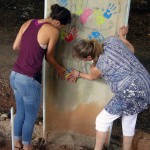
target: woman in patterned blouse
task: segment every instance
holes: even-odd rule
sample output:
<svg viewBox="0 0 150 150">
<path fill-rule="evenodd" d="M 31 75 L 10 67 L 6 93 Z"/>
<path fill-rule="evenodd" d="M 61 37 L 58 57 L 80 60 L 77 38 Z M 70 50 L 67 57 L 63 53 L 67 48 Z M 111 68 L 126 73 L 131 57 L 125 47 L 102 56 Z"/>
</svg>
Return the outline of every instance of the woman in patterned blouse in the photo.
<svg viewBox="0 0 150 150">
<path fill-rule="evenodd" d="M 122 26 L 118 32 L 118 36 L 112 36 L 107 38 L 102 45 L 97 41 L 95 39 L 91 40 L 81 40 L 76 43 L 74 47 L 75 56 L 84 61 L 89 61 L 93 60 L 93 65 L 91 69 L 90 73 L 85 73 L 75 70 L 72 71 L 72 75 L 73 75 L 75 79 L 79 77 L 90 80 L 93 80 L 102 76 L 110 86 L 112 91 L 114 95 L 110 101 L 100 113 L 96 119 L 96 131 L 97 129 L 96 137 L 96 141 L 95 150 L 102 150 L 103 145 L 104 145 L 108 130 L 113 121 L 122 116 L 123 141 L 123 150 L 130 150 L 135 130 L 135 127 L 137 118 L 137 114 L 146 109 L 147 109 L 150 102 L 150 76 L 146 69 L 143 66 L 134 55 L 135 50 L 132 45 L 125 37 L 128 32 L 128 27 Z"/>
</svg>

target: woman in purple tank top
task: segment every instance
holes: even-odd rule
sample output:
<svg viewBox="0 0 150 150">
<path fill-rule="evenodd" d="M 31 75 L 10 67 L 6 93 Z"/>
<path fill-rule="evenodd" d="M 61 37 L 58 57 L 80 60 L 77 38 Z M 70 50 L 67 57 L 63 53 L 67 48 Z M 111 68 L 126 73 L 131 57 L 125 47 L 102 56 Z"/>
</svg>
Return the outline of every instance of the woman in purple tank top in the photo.
<svg viewBox="0 0 150 150">
<path fill-rule="evenodd" d="M 24 150 L 29 150 L 33 149 L 30 143 L 31 142 L 34 125 L 36 120 L 39 108 L 41 97 L 41 77 L 42 63 L 44 56 L 48 63 L 52 64 L 57 71 L 57 72 L 60 77 L 64 77 L 65 69 L 57 63 L 53 55 L 54 48 L 59 37 L 59 29 L 60 29 L 71 22 L 71 14 L 69 10 L 56 4 L 51 6 L 51 12 L 49 17 L 44 19 L 35 19 L 29 20 L 22 25 L 17 36 L 13 45 L 13 49 L 19 51 L 18 57 L 13 67 L 13 71 L 11 72 L 10 79 L 10 83 L 12 88 L 14 92 L 16 103 L 16 113 L 14 121 L 14 129 L 15 149 L 19 149 L 23 147 Z"/>
</svg>

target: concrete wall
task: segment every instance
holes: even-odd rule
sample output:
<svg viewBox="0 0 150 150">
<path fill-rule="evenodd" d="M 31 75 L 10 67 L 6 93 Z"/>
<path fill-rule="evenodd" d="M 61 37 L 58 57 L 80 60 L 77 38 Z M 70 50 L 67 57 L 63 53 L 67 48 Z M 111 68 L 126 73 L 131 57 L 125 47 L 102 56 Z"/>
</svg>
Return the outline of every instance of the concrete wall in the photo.
<svg viewBox="0 0 150 150">
<path fill-rule="evenodd" d="M 95 119 L 97 115 L 104 107 L 108 102 L 113 95 L 104 80 L 100 79 L 93 81 L 88 81 L 83 79 L 79 79 L 75 84 L 70 83 L 65 80 L 58 79 L 55 71 L 52 66 L 47 65 L 46 63 L 45 68 L 46 70 L 45 83 L 46 92 L 44 93 L 46 97 L 46 131 L 50 134 L 56 134 L 62 132 L 67 132 L 72 131 L 80 133 L 86 135 L 91 136 L 95 136 Z M 75 41 L 80 38 L 84 38 L 88 39 L 95 38 L 101 42 L 108 36 L 116 34 L 118 27 L 125 24 L 126 20 L 127 12 L 127 0 L 92 0 L 68 0 L 64 1 L 60 0 L 47 0 L 47 6 L 45 7 L 47 16 L 49 15 L 50 11 L 50 5 L 56 3 L 60 4 L 65 7 L 69 9 L 72 13 L 73 20 L 71 24 L 66 28 L 60 32 L 60 39 L 56 47 L 55 53 L 57 61 L 61 64 L 68 68 L 74 68 L 84 72 L 88 72 L 91 62 L 85 62 L 77 60 L 72 57 L 72 47 Z M 76 38 L 71 39 L 69 34 L 73 34 L 73 31 L 75 31 L 79 34 Z M 66 38 L 70 38 L 71 42 L 65 41 L 65 34 L 68 35 Z"/>
</svg>

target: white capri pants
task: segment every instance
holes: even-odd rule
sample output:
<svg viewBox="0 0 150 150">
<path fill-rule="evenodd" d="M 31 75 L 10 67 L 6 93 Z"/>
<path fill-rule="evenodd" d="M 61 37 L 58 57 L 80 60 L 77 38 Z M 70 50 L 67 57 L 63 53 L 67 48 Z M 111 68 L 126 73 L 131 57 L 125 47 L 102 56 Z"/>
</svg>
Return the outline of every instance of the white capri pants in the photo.
<svg viewBox="0 0 150 150">
<path fill-rule="evenodd" d="M 114 120 L 115 120 L 121 116 L 117 115 L 113 115 L 109 113 L 104 109 L 103 109 L 96 118 L 96 129 L 97 131 L 106 132 L 110 129 L 109 128 Z M 135 132 L 135 127 L 137 118 L 137 114 L 128 116 L 123 115 L 122 118 L 122 125 L 123 135 L 126 136 L 133 136 Z"/>
</svg>

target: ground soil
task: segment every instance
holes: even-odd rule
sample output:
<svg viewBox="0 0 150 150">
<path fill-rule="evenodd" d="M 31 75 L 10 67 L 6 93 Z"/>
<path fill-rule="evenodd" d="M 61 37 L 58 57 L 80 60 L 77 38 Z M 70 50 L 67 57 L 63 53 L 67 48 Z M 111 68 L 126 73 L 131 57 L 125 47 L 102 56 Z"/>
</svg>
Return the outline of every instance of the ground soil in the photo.
<svg viewBox="0 0 150 150">
<path fill-rule="evenodd" d="M 0 113 L 9 113 L 11 107 L 15 107 L 15 102 L 13 93 L 10 87 L 9 81 L 9 77 L 12 67 L 12 66 L 16 59 L 17 55 L 12 49 L 12 45 L 16 35 L 19 29 L 21 24 L 30 18 L 43 18 L 44 4 L 43 0 L 36 1 L 34 0 L 23 0 L 25 1 L 12 0 L 11 2 L 7 0 L 1 0 L 0 5 L 0 15 L 1 13 L 0 22 Z M 129 20 L 129 33 L 127 37 L 135 47 L 136 51 L 136 55 L 138 58 L 147 69 L 150 73 L 150 42 L 149 44 L 150 38 L 150 10 L 149 12 L 150 5 L 148 1 L 140 1 L 139 3 L 135 3 L 135 2 L 131 4 L 131 8 Z M 139 115 L 136 128 L 140 130 L 150 134 L 150 109 L 146 110 Z M 120 129 L 120 120 L 118 119 L 114 124 L 113 130 L 115 131 Z M 0 127 L 0 136 L 3 137 L 3 136 L 7 137 L 5 133 L 6 129 Z M 11 143 L 10 139 L 7 147 L 1 148 L 0 149 L 8 150 L 11 149 L 10 143 Z M 0 124 L 4 123 L 6 128 L 8 122 L 0 121 Z M 42 117 L 42 107 L 39 113 L 39 118 Z"/>
</svg>

